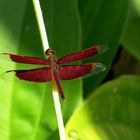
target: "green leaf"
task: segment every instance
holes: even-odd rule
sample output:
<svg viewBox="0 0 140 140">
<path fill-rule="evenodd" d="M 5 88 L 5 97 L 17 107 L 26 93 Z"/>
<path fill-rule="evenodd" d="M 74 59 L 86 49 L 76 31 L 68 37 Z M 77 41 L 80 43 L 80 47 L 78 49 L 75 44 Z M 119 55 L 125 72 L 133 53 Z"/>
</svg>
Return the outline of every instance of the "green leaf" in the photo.
<svg viewBox="0 0 140 140">
<path fill-rule="evenodd" d="M 111 49 L 109 52 L 101 56 L 99 60 L 106 60 L 101 62 L 105 64 L 110 64 L 116 51 L 118 39 L 122 30 L 127 9 L 127 0 L 117 2 L 109 0 L 103 5 L 102 4 L 103 9 L 98 8 L 98 12 L 96 14 L 94 6 L 100 5 L 101 1 L 94 1 L 85 6 L 87 10 L 93 8 L 92 12 L 97 15 L 90 18 L 93 28 L 86 29 L 88 25 L 89 21 L 85 24 L 82 16 L 82 7 L 80 3 L 80 15 L 77 1 L 64 1 L 66 0 L 55 1 L 41 0 L 43 11 L 43 13 L 47 29 L 50 47 L 56 50 L 58 58 L 59 57 L 69 53 L 80 50 L 82 48 L 81 44 L 83 41 L 85 48 L 96 43 L 101 44 L 103 43 L 108 45 Z M 0 85 L 1 89 L 0 94 L 0 109 L 1 113 L 0 118 L 0 139 L 8 140 L 12 139 L 17 140 L 39 140 L 37 139 L 45 140 L 52 136 L 57 130 L 57 125 L 51 90 L 51 85 L 48 83 L 40 84 L 24 82 L 24 81 L 17 82 L 13 79 L 9 80 L 12 82 L 0 80 Z M 0 52 L 6 52 L 34 56 L 43 57 L 43 51 L 40 39 L 39 31 L 37 25 L 36 20 L 31 0 L 22 2 L 17 0 L 13 1 L 8 0 L 5 2 L 0 0 L 0 15 L 1 19 L 0 24 Z M 82 80 L 62 82 L 62 84 L 67 101 L 62 103 L 63 115 L 65 124 L 77 106 L 81 103 L 82 97 Z M 0 65 L 1 67 L 0 74 L 7 70 L 19 68 L 18 69 L 28 68 L 24 65 L 17 66 L 1 60 Z M 99 79 L 94 82 L 95 87 L 104 76 L 104 73 L 94 78 Z M 92 13 L 89 11 L 87 13 L 92 17 Z M 94 37 L 91 32 L 92 29 L 94 32 Z M 84 37 L 83 34 L 84 33 L 88 37 Z M 94 84 L 89 84 L 89 88 Z M 121 24 L 118 20 L 122 20 Z M 89 42 L 89 46 L 85 44 Z M 86 10 L 83 11 L 86 15 Z M 115 14 L 110 15 L 111 12 Z M 99 15 L 99 18 L 95 17 Z M 116 13 L 121 13 L 121 15 Z M 93 38 L 89 37 L 93 36 Z"/>
<path fill-rule="evenodd" d="M 71 138 L 87 140 L 132 140 L 132 139 L 136 140 L 140 140 L 140 133 L 139 135 L 140 127 L 140 109 L 139 111 L 140 105 L 140 77 L 138 76 L 123 76 L 115 80 L 109 82 L 105 84 L 96 90 L 84 103 L 72 116 L 66 126 L 66 129 L 68 137 Z"/>
<path fill-rule="evenodd" d="M 140 27 L 139 29 L 140 21 L 140 1 L 138 0 L 132 0 L 132 4 L 130 8 L 130 12 L 128 22 L 124 33 L 122 38 L 121 42 L 125 48 L 139 60 L 140 60 L 140 38 L 139 40 L 140 32 Z"/>
<path fill-rule="evenodd" d="M 99 84 L 103 79 L 107 73 L 109 69 L 118 48 L 118 44 L 125 24 L 128 11 L 129 1 L 130 0 L 116 0 L 118 1 L 112 0 L 87 0 L 85 1 L 79 1 L 80 5 L 79 7 L 80 11 L 81 18 L 82 24 L 82 35 L 83 39 L 82 40 L 82 44 L 84 47 L 88 47 L 97 44 L 103 44 L 108 45 L 109 49 L 108 51 L 103 54 L 100 55 L 95 58 L 91 59 L 93 61 L 98 61 L 106 65 L 108 69 L 104 72 L 84 80 L 84 90 L 85 96 L 86 96 L 92 92 Z"/>
</svg>

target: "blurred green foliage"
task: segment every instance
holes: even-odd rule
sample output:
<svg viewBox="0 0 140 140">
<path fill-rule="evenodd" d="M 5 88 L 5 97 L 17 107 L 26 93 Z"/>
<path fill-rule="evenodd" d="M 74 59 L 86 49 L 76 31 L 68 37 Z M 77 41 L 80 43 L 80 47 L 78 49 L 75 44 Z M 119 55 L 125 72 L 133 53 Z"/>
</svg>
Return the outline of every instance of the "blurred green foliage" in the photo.
<svg viewBox="0 0 140 140">
<path fill-rule="evenodd" d="M 140 104 L 140 77 L 138 76 L 122 76 L 115 80 L 108 82 L 96 90 L 95 91 L 93 95 L 89 97 L 81 107 L 76 111 L 67 124 L 66 128 L 68 135 L 69 133 L 68 138 L 72 137 L 71 136 L 71 133 L 75 132 L 75 139 L 96 140 L 139 140 L 140 138 L 139 129 L 140 131 L 140 112 L 139 108 Z"/>
<path fill-rule="evenodd" d="M 140 60 L 140 38 L 139 40 L 140 34 L 140 1 L 138 0 L 132 0 L 130 7 L 129 15 L 128 20 L 127 27 L 126 25 L 125 31 L 122 37 L 122 41 L 121 42 L 124 47 L 133 55 L 139 60 Z"/>
</svg>

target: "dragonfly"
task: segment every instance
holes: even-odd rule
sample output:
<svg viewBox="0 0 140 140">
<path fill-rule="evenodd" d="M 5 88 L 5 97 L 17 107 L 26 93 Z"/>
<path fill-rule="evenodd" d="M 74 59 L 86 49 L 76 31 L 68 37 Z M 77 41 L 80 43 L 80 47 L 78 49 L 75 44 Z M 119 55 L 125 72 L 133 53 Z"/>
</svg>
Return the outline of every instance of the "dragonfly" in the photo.
<svg viewBox="0 0 140 140">
<path fill-rule="evenodd" d="M 49 48 L 50 49 L 46 50 L 45 54 L 47 57 L 43 59 L 38 57 L 28 56 L 19 55 L 8 53 L 3 53 L 3 55 L 9 58 L 10 58 L 11 61 L 18 63 L 25 64 L 29 64 L 42 65 L 45 67 L 31 69 L 23 70 L 9 70 L 4 73 L 6 74 L 13 73 L 18 79 L 33 82 L 47 82 L 52 80 L 53 78 L 57 86 L 57 88 L 62 99 L 65 99 L 64 93 L 61 85 L 60 80 L 70 80 L 80 78 L 88 75 L 92 75 L 100 72 L 105 70 L 106 68 L 104 64 L 97 62 L 93 62 L 84 64 L 76 65 L 63 65 L 66 63 L 75 62 L 73 61 L 83 60 L 89 58 L 93 56 L 101 53 L 107 50 L 108 48 L 107 46 L 103 45 L 96 45 L 89 48 L 82 50 L 81 51 L 68 54 L 58 59 L 54 50 Z"/>
</svg>

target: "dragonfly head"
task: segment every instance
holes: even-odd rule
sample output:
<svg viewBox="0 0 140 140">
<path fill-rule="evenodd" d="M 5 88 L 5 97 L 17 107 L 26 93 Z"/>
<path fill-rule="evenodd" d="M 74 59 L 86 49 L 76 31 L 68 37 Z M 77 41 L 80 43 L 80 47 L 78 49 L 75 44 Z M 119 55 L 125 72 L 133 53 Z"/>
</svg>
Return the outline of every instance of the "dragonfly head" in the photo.
<svg viewBox="0 0 140 140">
<path fill-rule="evenodd" d="M 52 55 L 53 54 L 54 56 L 55 52 L 54 50 L 49 48 L 49 49 L 46 50 L 45 54 L 48 55 Z"/>
</svg>

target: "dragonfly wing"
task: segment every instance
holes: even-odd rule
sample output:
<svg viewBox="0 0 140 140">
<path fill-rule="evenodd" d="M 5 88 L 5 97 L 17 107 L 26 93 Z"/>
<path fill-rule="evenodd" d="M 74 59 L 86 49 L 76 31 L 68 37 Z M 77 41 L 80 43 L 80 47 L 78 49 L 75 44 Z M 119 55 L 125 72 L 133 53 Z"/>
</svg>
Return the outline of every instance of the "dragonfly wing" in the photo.
<svg viewBox="0 0 140 140">
<path fill-rule="evenodd" d="M 88 48 L 84 50 L 82 50 L 78 52 L 72 53 L 64 56 L 59 59 L 58 60 L 58 64 L 61 64 L 75 61 L 80 60 L 81 60 L 91 57 L 95 55 L 103 52 L 107 50 L 109 48 L 107 46 L 103 45 L 99 45 L 95 46 Z"/>
<path fill-rule="evenodd" d="M 88 64 L 76 65 L 70 66 L 66 66 L 60 67 L 58 73 L 59 71 L 59 76 L 61 80 L 70 80 L 78 78 L 89 75 L 92 75 L 105 70 L 105 66 L 101 63 L 86 63 Z"/>
<path fill-rule="evenodd" d="M 30 64 L 45 65 L 49 64 L 49 61 L 41 58 L 28 56 L 17 55 L 8 53 L 2 53 L 1 55 L 2 59 L 4 59 L 8 60 L 9 59 L 15 62 L 19 63 Z"/>
<path fill-rule="evenodd" d="M 51 80 L 52 76 L 51 77 L 51 72 L 50 68 L 48 68 L 44 67 L 46 68 L 41 68 L 26 70 L 12 70 L 8 71 L 3 74 L 2 73 L 2 78 L 6 79 L 10 79 L 10 77 L 15 76 L 19 79 L 27 81 L 36 82 L 46 82 Z"/>
</svg>

